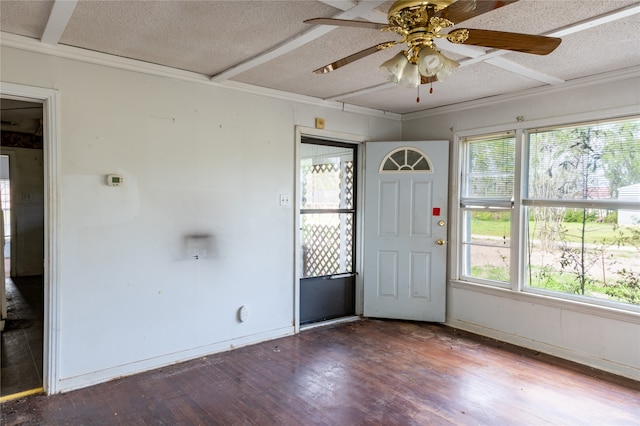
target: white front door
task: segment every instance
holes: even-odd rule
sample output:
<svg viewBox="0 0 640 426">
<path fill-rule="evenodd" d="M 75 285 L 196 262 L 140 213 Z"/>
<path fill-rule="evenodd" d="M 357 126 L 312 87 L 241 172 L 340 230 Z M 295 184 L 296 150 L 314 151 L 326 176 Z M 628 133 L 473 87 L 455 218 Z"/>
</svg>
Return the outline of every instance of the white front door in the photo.
<svg viewBox="0 0 640 426">
<path fill-rule="evenodd" d="M 364 316 L 438 322 L 445 321 L 446 290 L 448 173 L 448 141 L 430 141 L 426 142 L 372 142 L 366 144 L 364 231 Z"/>
</svg>

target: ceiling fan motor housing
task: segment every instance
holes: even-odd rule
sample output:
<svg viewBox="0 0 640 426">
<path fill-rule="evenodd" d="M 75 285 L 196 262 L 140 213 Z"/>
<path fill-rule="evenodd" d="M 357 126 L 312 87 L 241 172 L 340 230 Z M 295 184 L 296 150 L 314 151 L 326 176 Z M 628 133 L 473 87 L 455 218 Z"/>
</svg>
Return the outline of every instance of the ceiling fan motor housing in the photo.
<svg viewBox="0 0 640 426">
<path fill-rule="evenodd" d="M 443 37 L 439 34 L 442 29 L 453 26 L 455 24 L 447 19 L 435 16 L 436 13 L 451 4 L 454 0 L 437 0 L 433 1 L 396 1 L 389 10 L 388 15 L 389 24 L 388 31 L 392 31 L 400 34 L 403 38 L 403 42 L 407 44 L 408 48 L 407 53 L 407 58 L 412 64 L 417 64 L 419 60 L 419 51 L 426 47 L 435 48 L 433 42 L 434 38 Z"/>
</svg>

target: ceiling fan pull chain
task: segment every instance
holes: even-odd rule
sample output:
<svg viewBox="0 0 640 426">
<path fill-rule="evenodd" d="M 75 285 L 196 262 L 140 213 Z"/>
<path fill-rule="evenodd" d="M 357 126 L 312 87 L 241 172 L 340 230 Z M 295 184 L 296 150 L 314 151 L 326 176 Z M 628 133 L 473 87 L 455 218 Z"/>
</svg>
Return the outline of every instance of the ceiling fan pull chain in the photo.
<svg viewBox="0 0 640 426">
<path fill-rule="evenodd" d="M 430 89 L 429 93 L 432 94 L 433 92 L 433 82 L 431 82 L 430 85 Z"/>
<path fill-rule="evenodd" d="M 420 101 L 420 84 L 418 84 L 417 89 L 417 97 L 416 102 L 419 103 Z"/>
</svg>

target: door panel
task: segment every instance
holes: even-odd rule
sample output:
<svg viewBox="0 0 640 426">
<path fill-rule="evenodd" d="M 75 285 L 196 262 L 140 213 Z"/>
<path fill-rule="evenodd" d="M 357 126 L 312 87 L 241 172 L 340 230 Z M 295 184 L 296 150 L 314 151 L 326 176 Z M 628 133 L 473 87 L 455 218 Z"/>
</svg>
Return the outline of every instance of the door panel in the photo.
<svg viewBox="0 0 640 426">
<path fill-rule="evenodd" d="M 414 298 L 421 298 L 426 300 L 430 300 L 430 289 L 431 285 L 430 281 L 431 271 L 431 253 L 419 253 L 413 252 L 411 255 L 411 296 Z"/>
<path fill-rule="evenodd" d="M 377 274 L 379 278 L 378 282 L 377 291 L 378 297 L 389 297 L 396 298 L 398 295 L 398 253 L 389 251 L 378 251 L 378 267 Z"/>
<path fill-rule="evenodd" d="M 380 182 L 380 188 L 379 219 L 378 223 L 379 235 L 384 236 L 398 236 L 399 224 L 398 206 L 399 194 L 399 182 Z"/>
<path fill-rule="evenodd" d="M 424 213 L 426 212 L 431 212 L 432 188 L 432 182 L 415 182 L 414 180 L 413 185 L 411 201 L 411 236 L 431 237 L 431 226 L 430 215 Z"/>
<path fill-rule="evenodd" d="M 446 241 L 447 231 L 448 159 L 448 141 L 428 142 L 374 142 L 366 145 L 364 253 L 364 316 L 441 322 L 445 320 L 446 272 L 446 245 L 437 243 Z"/>
</svg>

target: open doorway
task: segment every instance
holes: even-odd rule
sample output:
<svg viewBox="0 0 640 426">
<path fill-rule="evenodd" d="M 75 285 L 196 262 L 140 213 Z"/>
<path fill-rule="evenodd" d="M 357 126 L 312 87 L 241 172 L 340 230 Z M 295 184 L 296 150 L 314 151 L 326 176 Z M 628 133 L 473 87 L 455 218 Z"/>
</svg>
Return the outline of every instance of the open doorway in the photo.
<svg viewBox="0 0 640 426">
<path fill-rule="evenodd" d="M 0 155 L 0 203 L 2 210 L 1 222 L 2 228 L 0 231 L 2 239 L 0 241 L 2 245 L 3 261 L 2 277 L 10 276 L 11 246 L 11 215 L 10 172 L 9 155 Z M 2 319 L 6 319 L 6 308 L 3 312 Z"/>
<path fill-rule="evenodd" d="M 0 136 L 0 172 L 3 225 L 2 229 L 3 269 L 3 284 L 1 293 L 4 319 L 0 347 L 0 400 L 43 388 L 44 280 L 44 191 L 43 132 L 43 104 L 29 101 L 3 98 L 0 102 L 2 113 L 2 124 Z"/>
<path fill-rule="evenodd" d="M 349 316 L 355 314 L 355 260 L 356 201 L 357 151 L 358 145 L 329 141 L 306 137 L 302 137 L 300 152 L 300 181 L 301 201 L 300 210 L 302 265 L 300 284 L 300 324 L 305 324 Z"/>
</svg>

